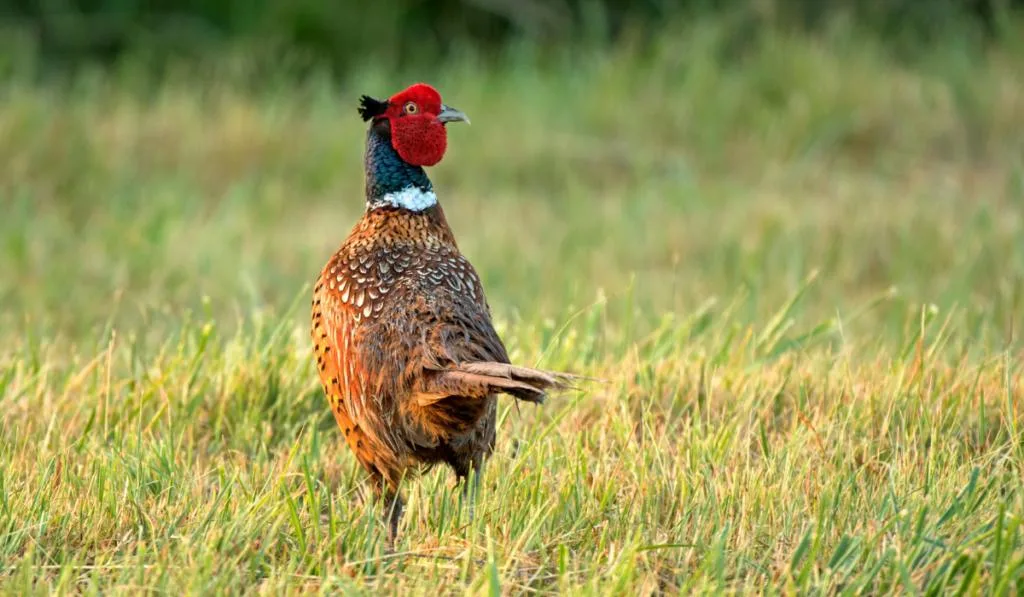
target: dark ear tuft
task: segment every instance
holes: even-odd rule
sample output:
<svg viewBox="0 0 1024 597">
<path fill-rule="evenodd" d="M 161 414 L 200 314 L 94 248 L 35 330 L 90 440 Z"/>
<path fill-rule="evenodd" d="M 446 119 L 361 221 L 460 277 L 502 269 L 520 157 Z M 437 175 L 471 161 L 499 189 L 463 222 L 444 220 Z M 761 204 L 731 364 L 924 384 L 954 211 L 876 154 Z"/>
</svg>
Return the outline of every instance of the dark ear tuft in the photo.
<svg viewBox="0 0 1024 597">
<path fill-rule="evenodd" d="M 364 94 L 360 99 L 360 104 L 358 111 L 364 121 L 368 121 L 373 118 L 384 114 L 388 107 L 388 101 L 379 101 Z"/>
</svg>

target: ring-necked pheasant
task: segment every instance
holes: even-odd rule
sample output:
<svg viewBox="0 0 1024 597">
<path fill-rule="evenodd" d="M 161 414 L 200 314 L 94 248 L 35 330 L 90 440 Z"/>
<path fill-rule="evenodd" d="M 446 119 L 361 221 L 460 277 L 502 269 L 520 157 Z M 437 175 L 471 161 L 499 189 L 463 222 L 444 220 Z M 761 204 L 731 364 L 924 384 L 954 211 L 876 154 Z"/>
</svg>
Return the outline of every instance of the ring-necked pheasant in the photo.
<svg viewBox="0 0 1024 597">
<path fill-rule="evenodd" d="M 467 478 L 474 469 L 478 480 L 484 460 L 494 450 L 497 394 L 504 393 L 528 402 L 542 403 L 547 390 L 565 389 L 574 376 L 511 365 L 505 348 L 494 329 L 479 276 L 459 249 L 423 167 L 438 164 L 447 147 L 446 123 L 470 121 L 464 114 L 443 104 L 438 92 L 427 84 L 416 84 L 382 102 L 363 95 L 359 111 L 364 121 L 371 121 L 366 142 L 366 210 L 340 248 L 326 264 L 315 285 L 312 306 L 312 334 L 319 376 L 336 420 L 360 464 L 369 472 L 376 493 L 385 499 L 389 544 L 393 545 L 404 504 L 398 489 L 402 478 L 437 463 L 447 463 L 468 490 Z"/>
</svg>

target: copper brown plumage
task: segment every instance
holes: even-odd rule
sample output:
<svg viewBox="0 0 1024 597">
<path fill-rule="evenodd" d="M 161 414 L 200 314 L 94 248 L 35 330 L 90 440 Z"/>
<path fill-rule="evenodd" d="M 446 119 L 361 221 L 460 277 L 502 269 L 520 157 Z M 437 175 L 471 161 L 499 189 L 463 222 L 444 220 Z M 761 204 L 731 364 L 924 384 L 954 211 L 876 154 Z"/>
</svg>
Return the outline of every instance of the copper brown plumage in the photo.
<svg viewBox="0 0 1024 597">
<path fill-rule="evenodd" d="M 319 376 L 333 413 L 346 440 L 361 465 L 368 471 L 377 493 L 386 499 L 389 542 L 394 540 L 403 504 L 399 491 L 400 481 L 425 467 L 440 463 L 448 464 L 463 481 L 494 451 L 497 394 L 504 393 L 529 402 L 542 402 L 548 390 L 566 388 L 573 376 L 511 365 L 505 348 L 493 327 L 480 278 L 458 247 L 422 166 L 436 164 L 443 156 L 447 143 L 445 123 L 469 119 L 443 104 L 434 88 L 419 83 L 383 102 L 364 97 L 360 112 L 371 123 L 367 137 L 366 166 L 366 212 L 322 270 L 314 288 L 311 331 Z"/>
</svg>

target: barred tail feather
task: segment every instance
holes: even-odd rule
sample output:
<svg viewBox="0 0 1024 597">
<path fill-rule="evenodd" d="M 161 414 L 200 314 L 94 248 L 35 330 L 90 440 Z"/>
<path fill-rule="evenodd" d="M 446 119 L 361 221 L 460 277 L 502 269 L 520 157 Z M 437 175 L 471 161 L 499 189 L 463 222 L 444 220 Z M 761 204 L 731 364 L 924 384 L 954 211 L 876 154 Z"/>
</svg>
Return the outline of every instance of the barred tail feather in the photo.
<svg viewBox="0 0 1024 597">
<path fill-rule="evenodd" d="M 543 403 L 548 392 L 573 389 L 572 382 L 580 377 L 570 374 L 543 370 L 495 362 L 470 362 L 461 364 L 453 368 L 439 371 L 431 377 L 426 387 L 418 395 L 419 403 L 424 406 L 451 396 L 481 397 L 496 393 L 505 393 L 527 402 Z"/>
</svg>

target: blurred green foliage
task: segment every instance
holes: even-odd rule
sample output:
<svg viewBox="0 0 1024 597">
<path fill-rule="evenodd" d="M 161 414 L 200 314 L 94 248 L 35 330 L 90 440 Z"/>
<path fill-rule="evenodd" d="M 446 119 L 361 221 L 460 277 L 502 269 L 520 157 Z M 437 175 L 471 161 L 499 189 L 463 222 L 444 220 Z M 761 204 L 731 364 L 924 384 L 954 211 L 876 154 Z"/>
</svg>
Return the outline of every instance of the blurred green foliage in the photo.
<svg viewBox="0 0 1024 597">
<path fill-rule="evenodd" d="M 21 8 L 0 35 L 0 595 L 87 593 L 682 594 L 778 592 L 788 594 L 1024 594 L 1024 342 L 1024 45 L 992 16 L 987 48 L 983 18 L 952 22 L 980 6 L 920 0 L 886 21 L 883 0 L 847 19 L 855 3 L 730 3 L 735 13 L 688 18 L 679 7 L 655 35 L 640 35 L 669 9 L 648 3 L 624 16 L 595 1 L 563 23 L 499 11 L 496 3 L 421 2 L 394 18 L 395 0 L 357 10 L 338 2 L 207 2 L 172 13 L 123 1 L 115 16 L 45 3 Z M 475 123 L 452 131 L 447 159 L 430 171 L 461 249 L 479 273 L 511 359 L 606 380 L 532 410 L 501 402 L 501 433 L 473 522 L 443 469 L 410 486 L 410 508 L 396 554 L 381 554 L 379 510 L 358 497 L 362 477 L 320 394 L 308 339 L 310 282 L 363 211 L 364 124 L 354 110 L 359 93 L 385 94 L 418 79 L 432 82 Z M 61 65 L 86 66 L 55 85 L 33 79 Z M 203 64 L 150 68 L 194 54 Z M 894 62 L 894 45 L 918 55 Z M 316 69 L 295 70 L 295 55 Z"/>
<path fill-rule="evenodd" d="M 157 62 L 207 55 L 231 47 L 243 47 L 248 54 L 269 59 L 287 55 L 344 70 L 370 55 L 374 62 L 399 65 L 440 59 L 468 46 L 482 53 L 500 51 L 514 41 L 526 41 L 544 46 L 575 42 L 606 44 L 627 35 L 642 39 L 650 29 L 667 20 L 687 20 L 711 13 L 726 14 L 746 22 L 752 34 L 768 23 L 814 30 L 833 20 L 852 17 L 887 40 L 917 48 L 956 30 L 974 32 L 979 40 L 998 36 L 1007 13 L 1024 5 L 1024 0 L 463 0 L 379 0 L 359 2 L 320 0 L 0 0 L 0 47 L 4 54 L 37 54 L 47 66 L 79 66 L 86 63 L 109 63 L 127 55 L 147 57 Z"/>
</svg>

